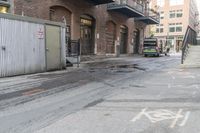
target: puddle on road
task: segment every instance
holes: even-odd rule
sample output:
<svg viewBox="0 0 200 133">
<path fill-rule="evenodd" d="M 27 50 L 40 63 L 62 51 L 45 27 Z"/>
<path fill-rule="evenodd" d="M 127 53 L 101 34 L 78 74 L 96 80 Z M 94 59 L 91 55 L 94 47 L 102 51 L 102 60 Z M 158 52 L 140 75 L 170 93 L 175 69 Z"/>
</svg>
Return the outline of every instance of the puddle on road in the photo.
<svg viewBox="0 0 200 133">
<path fill-rule="evenodd" d="M 126 65 L 122 64 L 124 65 L 117 64 L 119 65 L 105 66 L 107 67 L 95 68 L 91 68 L 90 67 L 89 72 L 93 73 L 92 72 L 100 71 L 98 70 L 102 70 L 106 71 L 105 70 L 109 72 L 120 73 L 126 73 L 133 72 L 137 70 L 145 71 L 147 69 L 139 67 L 137 64 L 128 64 Z"/>
</svg>

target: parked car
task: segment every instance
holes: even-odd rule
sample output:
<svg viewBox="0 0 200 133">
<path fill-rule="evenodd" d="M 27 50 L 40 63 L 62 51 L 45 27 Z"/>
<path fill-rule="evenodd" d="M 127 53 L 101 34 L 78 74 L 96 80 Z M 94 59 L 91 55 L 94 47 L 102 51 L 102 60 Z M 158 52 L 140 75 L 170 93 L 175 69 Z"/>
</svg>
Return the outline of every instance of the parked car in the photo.
<svg viewBox="0 0 200 133">
<path fill-rule="evenodd" d="M 155 56 L 159 57 L 161 50 L 158 45 L 158 39 L 156 38 L 146 38 L 144 39 L 143 48 L 143 53 L 145 57 L 150 56 Z"/>
</svg>

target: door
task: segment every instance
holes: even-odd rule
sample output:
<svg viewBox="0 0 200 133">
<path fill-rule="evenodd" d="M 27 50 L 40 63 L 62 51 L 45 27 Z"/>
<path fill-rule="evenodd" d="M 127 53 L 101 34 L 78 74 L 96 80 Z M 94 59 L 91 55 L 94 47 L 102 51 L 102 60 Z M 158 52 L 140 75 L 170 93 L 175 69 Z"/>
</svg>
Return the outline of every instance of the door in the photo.
<svg viewBox="0 0 200 133">
<path fill-rule="evenodd" d="M 81 26 L 81 54 L 84 55 L 92 54 L 93 52 L 92 37 L 92 28 L 89 26 Z"/>
<path fill-rule="evenodd" d="M 124 25 L 122 28 L 121 26 L 121 33 L 120 31 L 121 36 L 120 34 L 121 37 L 120 44 L 120 54 L 126 54 L 127 52 L 127 29 Z"/>
<path fill-rule="evenodd" d="M 135 40 L 134 45 L 134 54 L 139 54 L 140 38 L 140 31 L 138 29 L 133 33 L 135 33 L 135 37 L 134 42 Z"/>
<path fill-rule="evenodd" d="M 61 35 L 60 37 L 60 27 L 48 25 L 46 25 L 46 66 L 48 71 L 53 70 L 55 70 L 60 68 L 61 60 L 61 55 L 60 51 L 61 53 L 60 39 Z"/>
<path fill-rule="evenodd" d="M 83 15 L 81 16 L 80 31 L 81 36 L 80 34 L 81 53 L 83 55 L 87 55 L 94 54 L 94 37 L 95 39 L 94 32 L 94 19 L 91 17 L 87 15 Z"/>
</svg>

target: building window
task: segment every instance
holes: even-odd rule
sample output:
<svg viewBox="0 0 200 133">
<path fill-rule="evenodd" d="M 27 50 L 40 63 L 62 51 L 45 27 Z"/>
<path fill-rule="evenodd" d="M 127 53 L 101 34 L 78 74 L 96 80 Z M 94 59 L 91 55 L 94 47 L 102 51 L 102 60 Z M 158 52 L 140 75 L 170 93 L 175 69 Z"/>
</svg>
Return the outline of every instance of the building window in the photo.
<svg viewBox="0 0 200 133">
<path fill-rule="evenodd" d="M 169 32 L 175 32 L 175 27 L 169 27 Z"/>
<path fill-rule="evenodd" d="M 182 26 L 183 28 L 182 24 L 183 23 L 176 23 L 176 32 L 182 32 Z"/>
<path fill-rule="evenodd" d="M 173 23 L 170 23 L 169 26 L 169 32 L 182 32 L 182 26 L 183 28 L 182 23 L 175 23 L 177 24 Z"/>
<path fill-rule="evenodd" d="M 165 3 L 165 0 L 157 0 L 157 4 L 159 7 L 163 7 Z"/>
<path fill-rule="evenodd" d="M 160 28 L 160 33 L 163 33 L 164 32 L 164 28 Z"/>
<path fill-rule="evenodd" d="M 175 18 L 176 15 L 175 11 L 170 11 L 169 16 L 169 18 Z"/>
<path fill-rule="evenodd" d="M 181 5 L 185 4 L 184 3 L 184 0 L 170 0 L 170 6 Z"/>
<path fill-rule="evenodd" d="M 176 32 L 182 32 L 182 26 L 178 27 L 176 27 Z"/>
<path fill-rule="evenodd" d="M 156 33 L 163 33 L 164 31 L 164 25 L 162 24 L 158 25 L 157 25 L 156 29 Z"/>
<path fill-rule="evenodd" d="M 156 28 L 156 33 L 159 33 L 159 28 Z"/>
<path fill-rule="evenodd" d="M 163 10 L 160 14 L 160 19 L 164 19 L 164 13 Z"/>
<path fill-rule="evenodd" d="M 181 10 L 177 10 L 176 17 L 179 18 L 183 16 L 183 11 Z"/>
<path fill-rule="evenodd" d="M 175 23 L 170 23 L 169 26 L 169 32 L 175 32 Z"/>
</svg>

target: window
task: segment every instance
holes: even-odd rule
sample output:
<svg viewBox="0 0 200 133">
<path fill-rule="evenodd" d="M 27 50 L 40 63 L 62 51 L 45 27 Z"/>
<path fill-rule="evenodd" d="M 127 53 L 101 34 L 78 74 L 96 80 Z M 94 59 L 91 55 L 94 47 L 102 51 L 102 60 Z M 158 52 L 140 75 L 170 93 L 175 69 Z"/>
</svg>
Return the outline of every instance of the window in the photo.
<svg viewBox="0 0 200 133">
<path fill-rule="evenodd" d="M 160 33 L 163 33 L 164 32 L 164 28 L 160 28 Z"/>
<path fill-rule="evenodd" d="M 169 32 L 175 32 L 175 27 L 169 27 Z"/>
<path fill-rule="evenodd" d="M 162 24 L 158 25 L 157 24 L 156 33 L 163 33 L 164 31 L 164 25 Z"/>
<path fill-rule="evenodd" d="M 175 11 L 170 11 L 169 16 L 169 18 L 175 18 L 176 14 L 175 15 Z"/>
<path fill-rule="evenodd" d="M 169 32 L 175 32 L 175 23 L 170 23 L 169 26 Z"/>
<path fill-rule="evenodd" d="M 164 13 L 163 10 L 160 14 L 160 19 L 164 19 Z"/>
<path fill-rule="evenodd" d="M 169 26 L 169 32 L 182 32 L 182 26 L 183 28 L 182 23 L 175 23 L 177 24 L 173 23 L 170 23 Z"/>
<path fill-rule="evenodd" d="M 176 32 L 182 32 L 182 26 L 178 27 L 176 27 Z"/>
<path fill-rule="evenodd" d="M 165 0 L 157 0 L 157 4 L 159 7 L 163 7 L 165 3 Z"/>
<path fill-rule="evenodd" d="M 159 28 L 156 28 L 156 33 L 159 33 Z"/>
<path fill-rule="evenodd" d="M 181 5 L 185 4 L 184 3 L 184 0 L 170 0 L 170 6 Z"/>
<path fill-rule="evenodd" d="M 183 16 L 183 11 L 181 10 L 177 10 L 176 17 L 179 18 Z"/>
<path fill-rule="evenodd" d="M 183 23 L 176 23 L 176 32 L 182 32 L 182 26 L 183 28 L 182 24 Z"/>
</svg>

